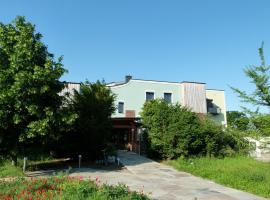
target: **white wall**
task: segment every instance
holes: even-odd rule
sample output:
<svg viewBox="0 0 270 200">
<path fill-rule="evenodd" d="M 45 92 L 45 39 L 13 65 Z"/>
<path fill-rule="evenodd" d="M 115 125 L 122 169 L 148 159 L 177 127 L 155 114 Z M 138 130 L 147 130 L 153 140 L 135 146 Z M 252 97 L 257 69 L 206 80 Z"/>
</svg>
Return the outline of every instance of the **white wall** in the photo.
<svg viewBox="0 0 270 200">
<path fill-rule="evenodd" d="M 214 104 L 218 106 L 221 110 L 221 114 L 217 115 L 211 115 L 214 120 L 219 123 L 222 123 L 222 125 L 227 126 L 226 106 L 225 96 L 225 92 L 221 90 L 208 90 L 207 88 L 206 93 L 206 98 L 211 99 L 212 99 Z"/>
<path fill-rule="evenodd" d="M 159 82 L 155 81 L 149 81 L 135 80 L 133 79 L 129 81 L 129 82 L 122 85 L 114 86 L 111 87 L 112 92 L 116 94 L 117 96 L 116 105 L 115 103 L 116 107 L 119 101 L 124 102 L 124 114 L 118 113 L 117 109 L 116 112 L 113 116 L 114 117 L 125 117 L 125 110 L 134 110 L 135 112 L 136 117 L 140 117 L 140 113 L 143 106 L 145 102 L 146 96 L 146 92 L 154 92 L 155 96 L 155 100 L 157 98 L 162 98 L 164 97 L 164 93 L 172 93 L 172 103 L 180 103 L 181 97 L 181 87 L 180 83 Z"/>
</svg>

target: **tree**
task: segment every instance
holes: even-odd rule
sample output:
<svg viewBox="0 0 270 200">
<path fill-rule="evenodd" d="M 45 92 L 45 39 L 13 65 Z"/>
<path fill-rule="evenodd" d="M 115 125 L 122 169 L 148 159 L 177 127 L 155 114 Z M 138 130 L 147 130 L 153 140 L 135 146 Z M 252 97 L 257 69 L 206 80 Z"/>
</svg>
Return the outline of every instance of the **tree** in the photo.
<svg viewBox="0 0 270 200">
<path fill-rule="evenodd" d="M 71 122 L 73 117 L 64 116 L 61 108 L 64 97 L 59 95 L 65 85 L 59 81 L 60 77 L 67 71 L 63 68 L 62 57 L 55 60 L 53 54 L 49 53 L 45 44 L 41 42 L 42 35 L 35 30 L 35 26 L 26 21 L 24 17 L 17 17 L 12 23 L 8 24 L 0 23 L 0 152 L 9 154 L 16 160 L 18 152 L 24 146 L 37 138 L 41 141 L 45 142 L 50 140 L 47 138 L 57 138 L 59 127 L 65 122 Z"/>
<path fill-rule="evenodd" d="M 141 114 L 143 122 L 143 126 L 147 129 L 147 134 L 146 138 L 148 154 L 153 157 L 172 159 L 182 156 L 186 157 L 196 155 L 220 156 L 224 156 L 240 150 L 240 144 L 242 148 L 245 144 L 244 140 L 236 137 L 228 132 L 223 131 L 221 126 L 219 126 L 213 121 L 207 117 L 200 119 L 198 115 L 190 111 L 189 109 L 178 104 L 169 104 L 163 100 L 157 99 L 158 100 L 147 101 L 144 105 L 143 110 Z"/>
<path fill-rule="evenodd" d="M 143 126 L 147 129 L 147 136 L 145 139 L 147 146 L 148 155 L 152 157 L 167 157 L 167 152 L 165 152 L 165 150 L 166 142 L 164 138 L 167 133 L 168 135 L 168 128 L 170 121 L 170 115 L 172 114 L 172 110 L 170 106 L 167 102 L 157 99 L 159 100 L 148 101 L 144 104 L 141 115 L 142 117 L 143 122 Z"/>
<path fill-rule="evenodd" d="M 235 128 L 241 131 L 244 131 L 248 129 L 248 126 L 250 122 L 250 120 L 244 112 L 234 111 L 227 111 L 227 118 L 228 126 L 233 127 L 231 128 Z"/>
<path fill-rule="evenodd" d="M 64 138 L 66 144 L 65 147 L 66 147 L 65 151 L 69 150 L 71 154 L 75 155 L 82 154 L 90 159 L 95 159 L 103 154 L 100 152 L 104 149 L 110 138 L 111 129 L 112 127 L 111 116 L 115 110 L 114 102 L 115 100 L 115 96 L 109 88 L 107 88 L 104 82 L 97 81 L 96 83 L 91 83 L 87 82 L 81 84 L 79 91 L 74 90 L 74 95 L 71 99 L 71 103 L 70 106 L 71 112 L 76 113 L 78 117 L 75 122 L 73 133 Z"/>
<path fill-rule="evenodd" d="M 255 132 L 261 136 L 270 136 L 270 125 L 269 127 L 270 121 L 270 115 L 268 114 L 262 114 L 260 115 L 255 117 L 251 119 L 252 123 L 254 127 Z"/>
<path fill-rule="evenodd" d="M 266 65 L 266 60 L 265 62 L 263 47 L 263 42 L 261 46 L 259 49 L 259 54 L 261 62 L 262 63 L 258 66 L 252 65 L 244 69 L 246 76 L 250 78 L 252 83 L 255 85 L 255 91 L 250 94 L 244 91 L 237 88 L 231 87 L 232 88 L 234 92 L 236 92 L 243 102 L 247 103 L 251 103 L 253 105 L 258 107 L 257 110 L 258 112 L 259 107 L 263 106 L 269 108 L 270 108 L 270 89 L 269 74 L 270 66 Z M 246 109 L 244 110 L 248 111 L 250 110 Z"/>
</svg>

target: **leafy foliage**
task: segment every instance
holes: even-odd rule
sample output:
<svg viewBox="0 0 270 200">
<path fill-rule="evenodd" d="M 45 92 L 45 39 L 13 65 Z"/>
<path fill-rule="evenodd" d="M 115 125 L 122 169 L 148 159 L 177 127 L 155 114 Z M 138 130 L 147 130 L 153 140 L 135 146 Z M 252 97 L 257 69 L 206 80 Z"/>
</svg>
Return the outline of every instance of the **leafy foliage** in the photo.
<svg viewBox="0 0 270 200">
<path fill-rule="evenodd" d="M 230 155 L 239 150 L 240 141 L 245 147 L 245 143 L 242 138 L 238 138 L 238 140 L 229 132 L 222 131 L 222 127 L 217 125 L 210 119 L 206 118 L 202 120 L 197 117 L 199 116 L 188 109 L 177 104 L 168 104 L 163 100 L 157 100 L 147 101 L 144 105 L 142 113 L 141 113 L 144 125 L 147 131 L 148 154 L 153 157 L 169 158 L 170 159 L 176 158 L 180 156 L 204 155 L 213 156 L 219 156 Z"/>
<path fill-rule="evenodd" d="M 237 88 L 231 87 L 232 88 L 234 92 L 236 92 L 243 102 L 250 103 L 255 106 L 258 106 L 256 112 L 258 112 L 259 107 L 262 106 L 269 108 L 270 106 L 270 89 L 269 74 L 270 66 L 266 65 L 265 56 L 264 58 L 263 43 L 262 45 L 259 49 L 259 54 L 261 62 L 262 63 L 258 66 L 254 66 L 254 65 L 248 67 L 244 69 L 244 71 L 247 77 L 251 79 L 251 83 L 253 83 L 256 89 L 253 93 L 249 94 L 246 92 Z M 248 111 L 250 110 L 246 109 L 244 110 Z"/>
<path fill-rule="evenodd" d="M 243 136 L 261 137 L 264 136 L 270 136 L 270 126 L 269 128 L 270 120 L 270 115 L 268 114 L 259 114 L 253 115 L 248 117 L 244 112 L 234 111 L 228 111 L 227 114 L 227 119 L 230 131 L 237 132 L 237 130 L 239 134 Z"/>
<path fill-rule="evenodd" d="M 62 57 L 55 60 L 53 54 L 49 53 L 45 44 L 41 42 L 42 34 L 35 32 L 35 26 L 28 22 L 22 17 L 18 17 L 10 24 L 6 24 L 0 23 L 0 152 L 8 153 L 15 158 L 20 148 L 32 142 L 37 138 L 44 143 L 48 142 L 52 138 L 58 138 L 59 128 L 72 123 L 73 115 L 65 115 L 61 108 L 64 97 L 59 95 L 65 85 L 59 81 L 60 77 L 67 71 L 63 68 Z"/>
<path fill-rule="evenodd" d="M 247 130 L 250 127 L 248 127 L 250 120 L 244 112 L 234 111 L 227 111 L 227 118 L 228 126 L 232 127 L 233 128 L 243 131 Z"/>
<path fill-rule="evenodd" d="M 266 115 L 261 115 L 251 119 L 255 129 L 258 134 L 258 135 L 263 136 L 270 136 L 270 115 L 268 114 L 264 114 Z"/>
<path fill-rule="evenodd" d="M 97 81 L 96 83 L 91 83 L 87 82 L 81 84 L 79 91 L 74 90 L 74 94 L 71 98 L 70 106 L 69 108 L 71 112 L 76 114 L 78 117 L 75 122 L 74 127 L 71 133 L 63 138 L 62 142 L 66 144 L 65 149 L 63 149 L 64 152 L 73 155 L 84 154 L 84 158 L 85 157 L 92 159 L 96 158 L 101 155 L 101 151 L 105 148 L 105 145 L 110 137 L 110 133 L 112 126 L 111 120 L 111 116 L 115 109 L 114 104 L 115 96 L 108 87 L 107 88 L 104 82 Z"/>
</svg>

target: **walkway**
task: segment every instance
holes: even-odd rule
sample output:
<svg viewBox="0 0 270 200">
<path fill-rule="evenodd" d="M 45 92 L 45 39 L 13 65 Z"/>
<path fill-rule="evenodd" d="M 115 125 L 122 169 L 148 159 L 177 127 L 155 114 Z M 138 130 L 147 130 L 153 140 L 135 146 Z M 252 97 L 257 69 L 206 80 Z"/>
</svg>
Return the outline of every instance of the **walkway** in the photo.
<svg viewBox="0 0 270 200">
<path fill-rule="evenodd" d="M 151 193 L 150 197 L 154 199 L 163 200 L 236 200 L 260 200 L 264 199 L 251 194 L 237 190 L 222 186 L 211 181 L 205 180 L 186 173 L 177 171 L 170 167 L 156 162 L 147 158 L 138 155 L 132 152 L 124 152 L 122 151 L 118 154 L 122 163 L 126 168 L 126 170 L 114 171 L 99 171 L 87 169 L 82 169 L 70 175 L 80 175 L 85 177 L 89 176 L 94 177 L 99 177 L 102 182 L 110 184 L 124 183 L 129 186 L 131 190 L 144 191 L 144 193 Z"/>
</svg>

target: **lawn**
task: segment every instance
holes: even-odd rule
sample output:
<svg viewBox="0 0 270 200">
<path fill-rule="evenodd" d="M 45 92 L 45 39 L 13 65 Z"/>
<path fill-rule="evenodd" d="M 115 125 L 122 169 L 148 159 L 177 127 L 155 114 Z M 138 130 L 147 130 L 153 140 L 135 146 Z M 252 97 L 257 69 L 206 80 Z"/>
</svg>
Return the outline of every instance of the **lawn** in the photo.
<svg viewBox="0 0 270 200">
<path fill-rule="evenodd" d="M 222 159 L 212 158 L 207 158 L 203 157 L 201 158 L 185 159 L 181 159 L 169 161 L 165 162 L 168 164 L 179 170 L 188 172 L 197 176 L 212 180 L 223 185 L 249 192 L 258 195 L 265 197 L 270 197 L 270 163 L 264 163 L 253 159 L 248 157 L 240 157 L 226 158 Z"/>
<path fill-rule="evenodd" d="M 60 177 L 54 176 L 56 177 L 44 178 L 26 179 L 22 178 L 9 182 L 0 181 L 0 199 L 7 200 L 27 199 L 36 200 L 45 200 L 49 199 L 58 200 L 77 200 L 81 199 L 102 200 L 148 200 L 149 198 L 141 192 L 134 192 L 130 191 L 128 187 L 124 185 L 120 184 L 116 186 L 103 185 L 98 178 L 91 179 L 85 180 L 81 177 L 70 177 L 66 176 Z"/>
<path fill-rule="evenodd" d="M 7 177 L 20 177 L 24 175 L 22 171 L 22 168 L 20 167 L 18 167 L 11 165 L 11 162 L 3 161 L 0 164 L 0 178 Z"/>
</svg>

